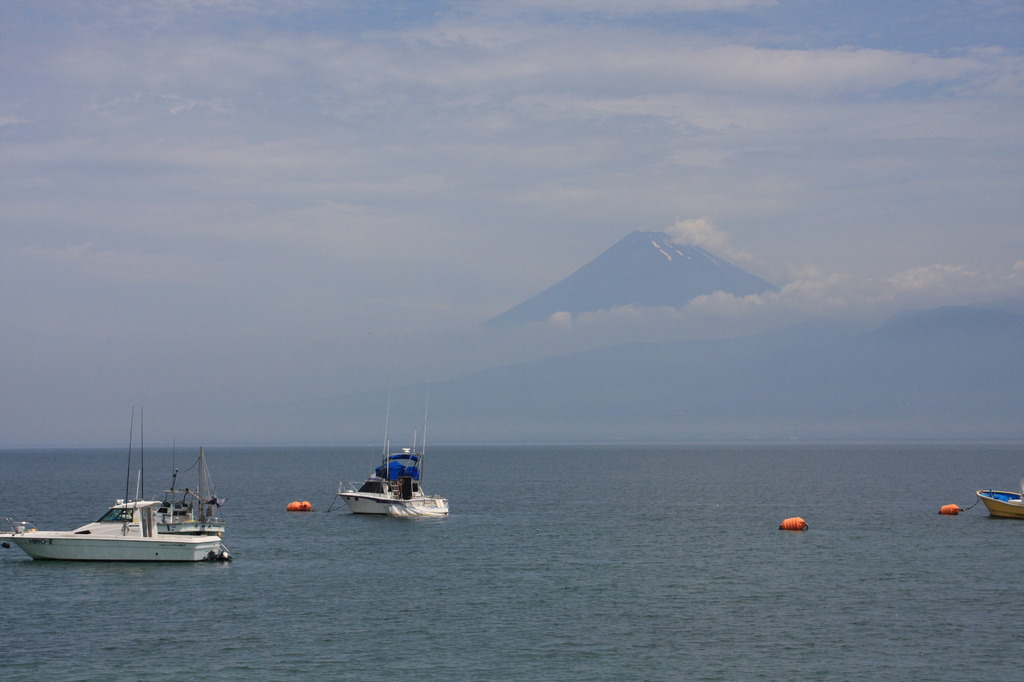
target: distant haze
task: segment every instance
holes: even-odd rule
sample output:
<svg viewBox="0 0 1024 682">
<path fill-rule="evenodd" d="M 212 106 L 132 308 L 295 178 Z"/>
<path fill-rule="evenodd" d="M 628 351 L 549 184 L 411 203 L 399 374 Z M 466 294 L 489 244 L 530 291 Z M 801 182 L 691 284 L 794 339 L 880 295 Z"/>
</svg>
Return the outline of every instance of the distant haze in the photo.
<svg viewBox="0 0 1024 682">
<path fill-rule="evenodd" d="M 358 443 L 379 438 L 388 388 L 395 388 L 396 423 L 418 424 L 429 383 L 432 433 L 439 440 L 935 437 L 1005 438 L 1022 428 L 1004 413 L 1021 402 L 1014 355 L 982 319 L 960 348 L 931 339 L 881 343 L 892 319 L 935 311 L 1024 312 L 1024 4 L 1017 0 L 394 0 L 386 2 L 235 0 L 2 1 L 0 15 L 0 447 L 125 444 L 132 407 L 145 407 L 148 444 Z"/>
<path fill-rule="evenodd" d="M 813 440 L 1024 440 L 1024 316 L 978 308 L 950 307 L 902 315 L 869 332 L 859 332 L 826 322 L 806 323 L 777 331 L 732 339 L 626 344 L 491 369 L 437 384 L 402 387 L 392 413 L 403 413 L 407 430 L 419 428 L 418 416 L 429 391 L 432 437 L 441 442 L 644 442 Z M 275 417 L 303 423 L 309 436 L 331 430 L 374 437 L 365 424 L 382 424 L 384 393 L 350 395 L 289 407 Z"/>
</svg>

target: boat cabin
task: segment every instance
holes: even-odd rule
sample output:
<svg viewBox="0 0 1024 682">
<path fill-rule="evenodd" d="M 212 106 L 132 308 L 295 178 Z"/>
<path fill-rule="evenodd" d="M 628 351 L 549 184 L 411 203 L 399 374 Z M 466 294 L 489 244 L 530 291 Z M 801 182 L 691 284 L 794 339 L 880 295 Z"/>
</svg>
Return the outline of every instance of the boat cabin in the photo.
<svg viewBox="0 0 1024 682">
<path fill-rule="evenodd" d="M 379 478 L 370 478 L 357 491 L 363 493 L 384 494 L 388 492 L 388 487 L 387 482 Z"/>
<path fill-rule="evenodd" d="M 378 477 L 373 477 L 364 482 L 357 492 L 381 495 L 393 495 L 406 500 L 411 499 L 416 494 L 421 492 L 419 482 L 411 476 L 400 476 L 395 479 L 390 479 L 386 480 Z"/>
<path fill-rule="evenodd" d="M 154 537 L 157 533 L 156 526 L 155 509 L 160 503 L 156 501 L 134 501 L 124 502 L 120 500 L 95 522 L 86 525 L 74 530 L 75 534 Z"/>
</svg>

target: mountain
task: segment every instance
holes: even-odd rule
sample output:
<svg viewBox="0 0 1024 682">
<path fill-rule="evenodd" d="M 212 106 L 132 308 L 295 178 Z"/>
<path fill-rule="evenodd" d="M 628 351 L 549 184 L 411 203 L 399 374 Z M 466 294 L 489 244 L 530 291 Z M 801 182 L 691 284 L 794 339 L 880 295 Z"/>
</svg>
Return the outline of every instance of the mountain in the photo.
<svg viewBox="0 0 1024 682">
<path fill-rule="evenodd" d="M 775 333 L 737 339 L 634 344 L 579 353 L 521 366 L 500 368 L 456 381 L 450 387 L 457 404 L 492 424 L 492 435 L 513 439 L 517 436 L 554 439 L 591 437 L 597 440 L 778 439 L 989 439 L 1024 438 L 1024 316 L 970 308 L 950 307 L 903 316 L 867 333 L 852 333 L 837 327 L 804 325 Z"/>
<path fill-rule="evenodd" d="M 630 305 L 645 307 L 668 306 L 679 307 L 698 296 L 721 291 L 738 296 L 762 293 L 777 288 L 772 283 L 753 275 L 698 247 L 673 244 L 665 233 L 636 231 L 630 234 L 606 251 L 556 284 L 486 322 L 488 326 L 516 325 L 546 320 L 555 313 L 566 312 L 576 315 Z"/>
<path fill-rule="evenodd" d="M 631 344 L 576 353 L 476 372 L 430 386 L 431 431 L 434 442 L 651 442 L 797 440 L 1024 440 L 1024 316 L 976 308 L 948 307 L 902 315 L 869 332 L 854 332 L 836 323 L 814 322 L 744 338 Z M 343 395 L 292 410 L 308 437 L 328 424 L 339 433 L 374 435 L 387 395 Z M 407 401 L 391 413 L 421 414 L 425 386 L 403 387 L 394 393 Z M 284 418 L 286 410 L 274 410 L 274 419 Z"/>
</svg>

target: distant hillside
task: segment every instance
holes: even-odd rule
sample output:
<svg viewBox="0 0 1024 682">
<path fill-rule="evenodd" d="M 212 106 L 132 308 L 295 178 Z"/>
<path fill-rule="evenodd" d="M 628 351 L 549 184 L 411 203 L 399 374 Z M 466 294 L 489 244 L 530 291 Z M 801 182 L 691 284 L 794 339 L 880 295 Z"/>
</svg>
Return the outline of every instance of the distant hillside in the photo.
<svg viewBox="0 0 1024 682">
<path fill-rule="evenodd" d="M 566 312 L 576 315 L 630 305 L 646 307 L 665 306 L 681 307 L 695 297 L 721 291 L 741 297 L 776 289 L 775 285 L 697 247 L 676 245 L 662 232 L 638 232 L 630 234 L 612 247 L 558 283 L 486 322 L 488 326 L 513 325 L 546 320 L 555 313 Z"/>
<path fill-rule="evenodd" d="M 950 307 L 899 316 L 869 333 L 854 333 L 831 323 L 808 323 L 772 333 L 734 339 L 633 344 L 588 351 L 473 373 L 430 386 L 431 433 L 435 442 L 620 441 L 630 442 L 712 440 L 1024 439 L 1024 316 L 973 308 Z M 302 417 L 311 420 L 308 434 L 329 423 L 336 433 L 345 433 L 348 425 L 362 433 L 379 425 L 384 396 L 345 396 L 302 407 Z M 423 386 L 395 390 L 407 403 L 401 411 L 416 416 L 422 409 Z"/>
</svg>

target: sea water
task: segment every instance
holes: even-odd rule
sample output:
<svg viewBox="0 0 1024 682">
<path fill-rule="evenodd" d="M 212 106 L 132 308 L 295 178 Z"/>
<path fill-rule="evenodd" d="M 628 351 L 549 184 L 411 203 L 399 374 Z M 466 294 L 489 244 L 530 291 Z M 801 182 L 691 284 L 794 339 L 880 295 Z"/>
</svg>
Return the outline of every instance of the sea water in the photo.
<svg viewBox="0 0 1024 682">
<path fill-rule="evenodd" d="M 557 680 L 854 680 L 1021 679 L 1024 656 L 1024 521 L 991 519 L 980 503 L 955 517 L 937 514 L 943 504 L 973 505 L 976 488 L 1015 489 L 1024 471 L 1022 447 L 1009 445 L 837 445 L 430 447 L 425 472 L 425 492 L 450 497 L 451 515 L 437 520 L 355 516 L 333 500 L 337 481 L 363 479 L 379 458 L 368 448 L 205 448 L 228 524 L 225 542 L 235 559 L 231 563 L 123 564 L 32 561 L 16 547 L 0 550 L 0 678 L 5 680 L 280 679 Z M 0 513 L 43 530 L 66 530 L 94 520 L 138 481 L 126 475 L 126 453 L 115 450 L 0 450 Z M 146 450 L 145 491 L 154 498 L 170 483 L 170 450 Z M 779 531 L 778 524 L 799 515 L 810 524 L 805 532 Z M 284 511 L 293 499 L 313 502 L 310 514 Z M 175 465 L 184 469 L 195 456 L 177 449 Z"/>
</svg>

